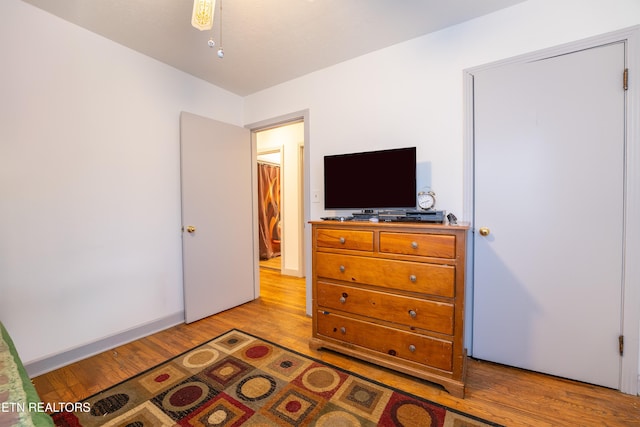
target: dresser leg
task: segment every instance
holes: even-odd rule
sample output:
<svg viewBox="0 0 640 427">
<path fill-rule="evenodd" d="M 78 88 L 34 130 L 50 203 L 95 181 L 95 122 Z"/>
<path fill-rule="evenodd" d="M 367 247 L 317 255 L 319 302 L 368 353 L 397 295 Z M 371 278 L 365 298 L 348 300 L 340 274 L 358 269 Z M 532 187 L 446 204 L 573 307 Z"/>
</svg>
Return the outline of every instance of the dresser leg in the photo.
<svg viewBox="0 0 640 427">
<path fill-rule="evenodd" d="M 465 396 L 465 385 L 463 384 L 458 385 L 456 384 L 443 384 L 444 387 L 452 396 L 463 399 Z"/>
<path fill-rule="evenodd" d="M 311 338 L 309 341 L 309 348 L 314 351 L 316 351 L 323 347 L 322 342 L 322 341 L 315 338 Z"/>
</svg>

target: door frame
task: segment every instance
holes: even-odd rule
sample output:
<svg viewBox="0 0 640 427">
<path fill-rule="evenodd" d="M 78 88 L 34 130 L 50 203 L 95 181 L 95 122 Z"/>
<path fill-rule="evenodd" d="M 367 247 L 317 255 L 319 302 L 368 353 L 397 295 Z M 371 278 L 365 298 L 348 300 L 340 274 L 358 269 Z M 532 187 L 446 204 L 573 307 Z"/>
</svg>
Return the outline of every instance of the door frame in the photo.
<svg viewBox="0 0 640 427">
<path fill-rule="evenodd" d="M 625 151 L 624 228 L 624 255 L 622 301 L 622 314 L 621 327 L 624 337 L 624 353 L 621 361 L 620 392 L 637 395 L 640 388 L 639 368 L 640 344 L 640 264 L 631 260 L 640 259 L 640 219 L 640 25 L 529 53 L 463 70 L 463 106 L 464 110 L 463 127 L 463 219 L 471 223 L 472 241 L 475 236 L 474 211 L 474 142 L 473 75 L 477 72 L 507 65 L 534 61 L 570 53 L 612 43 L 625 42 L 625 61 L 630 83 L 625 95 Z M 473 242 L 469 246 L 469 263 L 466 319 L 470 320 L 468 330 L 472 330 L 473 290 Z M 473 337 L 468 335 L 465 345 L 472 350 Z M 622 86 L 622 69 L 620 82 Z"/>
<path fill-rule="evenodd" d="M 311 267 L 311 240 L 310 227 L 306 226 L 309 220 L 308 216 L 310 204 L 310 192 L 308 186 L 310 181 L 309 176 L 309 168 L 302 169 L 302 176 L 303 186 L 302 191 L 303 199 L 301 203 L 302 210 L 299 223 L 300 228 L 299 235 L 303 242 L 299 245 L 300 251 L 299 258 L 302 262 L 301 268 L 305 272 L 306 282 L 306 310 L 307 314 L 311 314 L 311 282 L 310 284 L 311 272 L 307 270 Z M 305 165 L 309 164 L 309 146 L 310 142 L 309 119 L 309 110 L 306 109 L 267 119 L 257 122 L 246 124 L 245 128 L 249 129 L 251 133 L 252 153 L 252 161 L 255 165 L 257 161 L 257 132 L 279 127 L 299 121 L 304 122 L 304 138 L 303 163 Z M 254 259 L 259 260 L 259 243 L 258 229 L 254 226 Z M 253 196 L 254 212 L 257 212 L 258 204 L 257 177 L 253 177 Z M 255 272 L 256 282 L 256 295 L 260 295 L 259 282 L 259 262 L 256 262 Z"/>
</svg>

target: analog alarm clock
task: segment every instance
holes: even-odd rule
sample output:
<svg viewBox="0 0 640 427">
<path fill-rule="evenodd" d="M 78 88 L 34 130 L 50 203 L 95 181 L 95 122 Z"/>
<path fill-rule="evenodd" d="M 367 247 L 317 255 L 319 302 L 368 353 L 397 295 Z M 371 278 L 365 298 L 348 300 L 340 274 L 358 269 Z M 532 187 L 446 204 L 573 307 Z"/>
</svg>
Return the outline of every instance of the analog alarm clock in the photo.
<svg viewBox="0 0 640 427">
<path fill-rule="evenodd" d="M 417 197 L 418 207 L 424 210 L 430 210 L 435 208 L 436 199 L 435 198 L 435 192 L 431 191 L 426 192 L 422 191 L 419 192 Z"/>
</svg>

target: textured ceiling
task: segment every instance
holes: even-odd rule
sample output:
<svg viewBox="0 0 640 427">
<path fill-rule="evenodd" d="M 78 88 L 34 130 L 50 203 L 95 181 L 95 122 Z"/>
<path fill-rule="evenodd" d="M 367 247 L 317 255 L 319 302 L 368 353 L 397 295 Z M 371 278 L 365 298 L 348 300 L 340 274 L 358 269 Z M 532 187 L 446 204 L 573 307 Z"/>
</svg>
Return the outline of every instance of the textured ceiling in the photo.
<svg viewBox="0 0 640 427">
<path fill-rule="evenodd" d="M 202 33 L 190 25 L 193 0 L 23 0 L 64 19 L 241 96 L 245 96 L 314 71 L 519 3 L 525 0 L 217 0 L 214 29 Z M 216 55 L 220 42 L 220 27 L 225 55 L 223 60 Z M 213 36 L 217 48 L 210 48 L 207 42 Z"/>
</svg>

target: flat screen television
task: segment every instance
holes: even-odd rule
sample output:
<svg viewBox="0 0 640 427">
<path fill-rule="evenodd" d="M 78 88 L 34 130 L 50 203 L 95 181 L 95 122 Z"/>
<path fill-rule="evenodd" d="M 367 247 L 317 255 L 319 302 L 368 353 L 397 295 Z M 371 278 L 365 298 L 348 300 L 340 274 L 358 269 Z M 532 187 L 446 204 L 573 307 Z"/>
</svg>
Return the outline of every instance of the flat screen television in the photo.
<svg viewBox="0 0 640 427">
<path fill-rule="evenodd" d="M 416 147 L 404 148 L 324 156 L 324 209 L 389 209 L 416 208 Z"/>
</svg>

